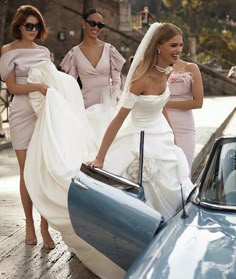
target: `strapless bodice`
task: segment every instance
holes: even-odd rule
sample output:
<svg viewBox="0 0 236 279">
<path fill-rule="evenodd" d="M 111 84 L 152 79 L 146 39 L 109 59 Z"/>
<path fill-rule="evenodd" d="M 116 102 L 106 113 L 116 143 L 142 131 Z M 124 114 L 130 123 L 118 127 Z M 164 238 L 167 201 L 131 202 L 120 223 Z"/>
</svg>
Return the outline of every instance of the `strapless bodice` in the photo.
<svg viewBox="0 0 236 279">
<path fill-rule="evenodd" d="M 190 72 L 174 72 L 176 71 L 172 72 L 168 80 L 168 85 L 171 93 L 170 98 L 172 100 L 178 101 L 185 100 L 192 100 L 192 73 Z"/>
<path fill-rule="evenodd" d="M 162 111 L 169 98 L 170 94 L 168 86 L 162 95 L 142 95 L 138 96 L 137 102 L 135 104 L 131 112 L 131 119 L 134 125 L 138 127 L 146 127 L 151 125 L 155 123 L 162 117 Z"/>
</svg>

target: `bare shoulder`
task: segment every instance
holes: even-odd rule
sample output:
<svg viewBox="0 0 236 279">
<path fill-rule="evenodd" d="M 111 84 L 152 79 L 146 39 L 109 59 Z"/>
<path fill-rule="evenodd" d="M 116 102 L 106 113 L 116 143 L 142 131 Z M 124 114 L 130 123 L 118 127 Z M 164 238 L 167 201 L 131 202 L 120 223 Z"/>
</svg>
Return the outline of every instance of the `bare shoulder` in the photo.
<svg viewBox="0 0 236 279">
<path fill-rule="evenodd" d="M 198 65 L 196 63 L 186 62 L 184 63 L 186 63 L 185 68 L 186 71 L 189 72 L 196 73 L 200 71 Z"/>
<path fill-rule="evenodd" d="M 1 55 L 2 55 L 16 48 L 15 43 L 16 42 L 13 42 L 2 46 L 1 51 Z"/>
<path fill-rule="evenodd" d="M 47 47 L 40 45 L 36 44 L 35 47 L 35 48 L 39 48 L 40 49 L 49 51 Z"/>
<path fill-rule="evenodd" d="M 143 93 L 145 89 L 146 79 L 145 77 L 143 77 L 139 78 L 139 79 L 132 82 L 130 88 L 130 92 L 131 92 L 136 95 L 139 95 Z"/>
</svg>

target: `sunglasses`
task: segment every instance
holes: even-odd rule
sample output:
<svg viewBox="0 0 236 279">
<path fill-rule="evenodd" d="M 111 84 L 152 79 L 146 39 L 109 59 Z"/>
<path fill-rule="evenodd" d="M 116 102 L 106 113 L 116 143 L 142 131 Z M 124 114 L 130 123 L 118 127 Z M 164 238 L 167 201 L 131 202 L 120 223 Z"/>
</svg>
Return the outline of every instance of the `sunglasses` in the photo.
<svg viewBox="0 0 236 279">
<path fill-rule="evenodd" d="M 26 31 L 33 31 L 34 27 L 36 31 L 40 31 L 42 28 L 41 24 L 39 23 L 35 24 L 29 23 L 23 24 L 24 28 L 25 26 Z"/>
<path fill-rule="evenodd" d="M 91 27 L 95 27 L 96 26 L 100 29 L 104 28 L 105 26 L 105 24 L 101 22 L 97 22 L 93 20 L 85 20 Z"/>
</svg>

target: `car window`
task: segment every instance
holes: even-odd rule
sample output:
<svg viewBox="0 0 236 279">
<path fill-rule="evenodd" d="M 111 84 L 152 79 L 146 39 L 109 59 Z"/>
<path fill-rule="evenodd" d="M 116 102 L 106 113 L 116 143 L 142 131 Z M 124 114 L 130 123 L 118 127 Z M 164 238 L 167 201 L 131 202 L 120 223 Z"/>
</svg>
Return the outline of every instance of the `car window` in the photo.
<svg viewBox="0 0 236 279">
<path fill-rule="evenodd" d="M 236 206 L 236 143 L 234 142 L 224 144 L 217 149 L 214 155 L 210 165 L 206 176 L 201 189 L 200 197 L 201 201 L 218 205 Z"/>
</svg>

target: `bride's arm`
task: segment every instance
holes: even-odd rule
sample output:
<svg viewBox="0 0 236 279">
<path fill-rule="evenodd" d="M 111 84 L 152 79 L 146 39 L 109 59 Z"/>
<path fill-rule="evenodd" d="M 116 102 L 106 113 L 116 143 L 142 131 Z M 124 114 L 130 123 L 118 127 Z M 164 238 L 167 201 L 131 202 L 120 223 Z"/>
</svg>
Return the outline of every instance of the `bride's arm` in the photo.
<svg viewBox="0 0 236 279">
<path fill-rule="evenodd" d="M 112 121 L 108 127 L 103 138 L 100 148 L 95 160 L 93 161 L 87 162 L 87 165 L 91 167 L 95 167 L 102 168 L 105 158 L 106 155 L 108 150 L 115 138 L 124 121 L 128 115 L 136 101 L 137 96 L 142 92 L 143 88 L 143 82 L 140 80 L 132 83 L 130 87 L 130 91 L 133 93 L 125 93 L 128 94 L 124 100 L 123 106 L 120 109 L 118 113 Z M 133 97 L 129 95 L 133 94 Z"/>
<path fill-rule="evenodd" d="M 119 130 L 130 111 L 130 109 L 124 108 L 122 107 L 117 114 L 108 127 L 103 138 L 100 148 L 95 160 L 87 163 L 87 165 L 91 167 L 95 167 L 102 168 L 103 166 L 104 160 L 108 150 L 115 138 Z"/>
</svg>

